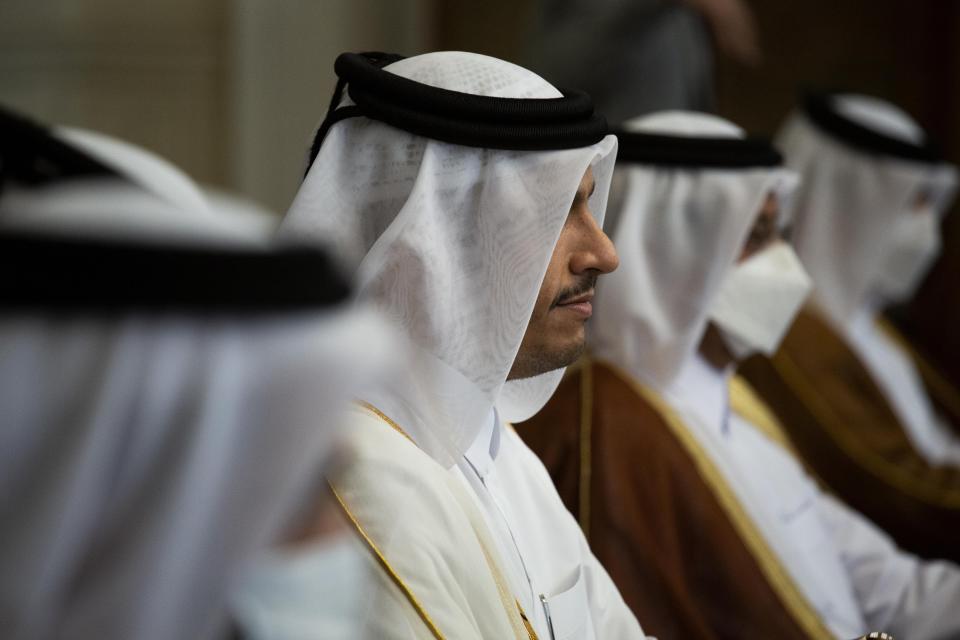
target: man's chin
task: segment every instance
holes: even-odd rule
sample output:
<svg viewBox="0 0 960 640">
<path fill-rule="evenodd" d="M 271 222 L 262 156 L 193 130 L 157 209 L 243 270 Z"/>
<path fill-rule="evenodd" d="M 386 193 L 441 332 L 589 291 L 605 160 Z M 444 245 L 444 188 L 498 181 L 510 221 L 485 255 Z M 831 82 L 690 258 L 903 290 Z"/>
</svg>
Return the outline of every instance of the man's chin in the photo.
<svg viewBox="0 0 960 640">
<path fill-rule="evenodd" d="M 548 373 L 572 365 L 582 356 L 585 350 L 585 340 L 577 340 L 565 345 L 547 349 L 542 349 L 535 353 L 518 357 L 513 368 L 508 376 L 508 380 L 529 378 Z"/>
<path fill-rule="evenodd" d="M 557 369 L 567 367 L 575 363 L 585 353 L 585 340 L 580 340 L 557 353 L 554 358 L 556 365 L 553 369 Z"/>
</svg>

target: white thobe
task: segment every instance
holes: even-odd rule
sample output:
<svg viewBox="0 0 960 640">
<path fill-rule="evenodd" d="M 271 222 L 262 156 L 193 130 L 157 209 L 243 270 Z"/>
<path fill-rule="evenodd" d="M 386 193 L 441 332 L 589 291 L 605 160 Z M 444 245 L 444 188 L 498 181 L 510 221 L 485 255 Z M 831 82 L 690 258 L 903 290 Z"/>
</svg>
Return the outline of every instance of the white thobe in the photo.
<svg viewBox="0 0 960 640">
<path fill-rule="evenodd" d="M 852 638 L 872 630 L 884 630 L 912 639 L 960 638 L 960 568 L 948 562 L 925 562 L 899 550 L 885 533 L 854 511 L 822 492 L 789 452 L 765 436 L 760 430 L 729 409 L 729 372 L 719 372 L 698 356 L 689 361 L 664 395 L 708 453 L 767 542 L 803 594 L 837 638 Z"/>
<path fill-rule="evenodd" d="M 866 309 L 855 316 L 846 332 L 849 344 L 885 395 L 914 447 L 931 465 L 960 464 L 960 440 L 944 422 L 929 399 L 921 377 L 909 354 L 878 326 L 876 312 Z"/>
<path fill-rule="evenodd" d="M 460 477 L 469 487 L 495 540 L 512 589 L 541 640 L 625 638 L 644 638 L 640 627 L 607 573 L 590 550 L 578 524 L 563 504 L 544 465 L 511 428 L 505 425 L 494 412 L 457 467 Z"/>
<path fill-rule="evenodd" d="M 514 598 L 519 602 L 541 640 L 632 640 L 644 638 L 641 628 L 607 574 L 590 551 L 576 521 L 566 509 L 542 464 L 511 429 L 491 416 L 488 426 L 458 464 L 446 469 L 372 412 L 357 408 L 349 417 L 350 463 L 334 485 L 352 515 L 395 572 L 446 637 L 462 640 L 500 640 L 527 635 L 512 632 L 505 611 L 516 613 Z M 357 622 L 369 638 L 403 640 L 431 637 L 426 625 L 384 569 L 378 566 L 364 619 Z M 484 557 L 488 552 L 495 556 L 492 563 Z"/>
</svg>

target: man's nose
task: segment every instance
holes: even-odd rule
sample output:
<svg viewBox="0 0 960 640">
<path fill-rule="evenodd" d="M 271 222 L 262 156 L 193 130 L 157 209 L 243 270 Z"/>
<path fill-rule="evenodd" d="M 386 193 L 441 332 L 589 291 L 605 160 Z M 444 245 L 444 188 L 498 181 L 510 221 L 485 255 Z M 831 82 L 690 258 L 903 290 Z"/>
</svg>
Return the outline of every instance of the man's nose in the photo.
<svg viewBox="0 0 960 640">
<path fill-rule="evenodd" d="M 615 270 L 619 264 L 619 259 L 614 244 L 605 233 L 592 215 L 586 215 L 583 230 L 583 235 L 580 245 L 580 249 L 572 257 L 570 267 L 572 272 L 580 274 L 588 270 L 594 270 L 603 273 L 609 273 Z"/>
</svg>

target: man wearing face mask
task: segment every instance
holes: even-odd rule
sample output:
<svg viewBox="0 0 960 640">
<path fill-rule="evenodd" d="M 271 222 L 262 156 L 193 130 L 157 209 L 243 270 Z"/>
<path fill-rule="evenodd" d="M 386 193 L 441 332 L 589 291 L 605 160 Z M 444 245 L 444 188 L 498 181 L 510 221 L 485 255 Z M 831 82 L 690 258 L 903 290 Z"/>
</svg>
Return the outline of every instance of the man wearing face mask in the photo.
<svg viewBox="0 0 960 640">
<path fill-rule="evenodd" d="M 740 128 L 711 115 L 668 111 L 631 121 L 620 135 L 617 181 L 624 188 L 613 230 L 622 265 L 599 290 L 590 340 L 593 356 L 567 377 L 547 407 L 517 430 L 544 460 L 569 508 L 578 516 L 591 545 L 648 631 L 660 638 L 780 637 L 785 638 L 852 638 L 879 627 L 914 638 L 943 638 L 960 631 L 960 618 L 949 604 L 960 595 L 960 570 L 946 563 L 925 564 L 899 551 L 865 519 L 818 490 L 769 423 L 755 418 L 763 409 L 742 382 L 730 377 L 738 359 L 755 351 L 772 354 L 809 291 L 809 280 L 791 248 L 780 239 L 784 204 L 797 183 L 795 174 L 782 168 L 779 154 L 766 142 L 745 138 Z M 731 411 L 733 405 L 753 408 L 753 413 Z"/>
<path fill-rule="evenodd" d="M 804 461 L 833 492 L 884 528 L 904 547 L 924 556 L 960 559 L 955 533 L 960 525 L 960 397 L 881 317 L 885 306 L 910 298 L 939 249 L 939 218 L 951 201 L 956 185 L 956 170 L 942 162 L 919 126 L 900 109 L 877 99 L 847 93 L 810 97 L 779 136 L 788 164 L 803 175 L 793 229 L 797 250 L 815 285 L 811 305 L 801 313 L 779 352 L 772 360 L 753 359 L 742 372 L 772 407 Z"/>
</svg>

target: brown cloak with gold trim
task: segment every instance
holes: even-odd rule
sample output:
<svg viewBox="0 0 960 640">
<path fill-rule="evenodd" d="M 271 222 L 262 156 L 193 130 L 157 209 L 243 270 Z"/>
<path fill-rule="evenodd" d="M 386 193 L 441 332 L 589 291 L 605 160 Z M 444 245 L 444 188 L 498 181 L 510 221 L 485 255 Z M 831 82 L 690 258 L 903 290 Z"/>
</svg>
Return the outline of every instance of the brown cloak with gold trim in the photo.
<svg viewBox="0 0 960 640">
<path fill-rule="evenodd" d="M 785 595 L 782 568 L 772 567 L 772 553 L 763 558 L 745 541 L 743 517 L 738 522 L 718 492 L 718 478 L 711 474 L 711 464 L 665 406 L 624 374 L 601 362 L 588 362 L 570 372 L 546 407 L 534 418 L 516 427 L 519 434 L 545 463 L 566 505 L 584 525 L 592 550 L 609 573 L 647 632 L 663 640 L 679 639 L 688 640 L 762 638 L 819 640 L 830 636 L 810 606 L 787 586 Z"/>
<path fill-rule="evenodd" d="M 933 467 L 915 450 L 881 389 L 843 339 L 813 311 L 802 311 L 774 359 L 753 358 L 741 366 L 740 372 L 774 412 L 806 466 L 839 498 L 886 530 L 901 547 L 928 558 L 945 558 L 960 562 L 960 467 Z"/>
</svg>

